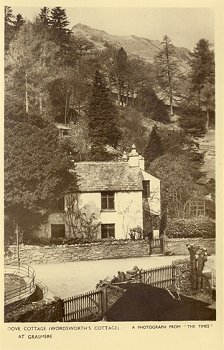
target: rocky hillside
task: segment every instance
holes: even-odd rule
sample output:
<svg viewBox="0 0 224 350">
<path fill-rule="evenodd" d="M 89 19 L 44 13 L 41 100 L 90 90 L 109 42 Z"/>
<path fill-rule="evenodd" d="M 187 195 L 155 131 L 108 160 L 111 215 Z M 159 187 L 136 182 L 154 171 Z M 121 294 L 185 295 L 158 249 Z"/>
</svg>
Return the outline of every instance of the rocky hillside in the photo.
<svg viewBox="0 0 224 350">
<path fill-rule="evenodd" d="M 157 40 L 151 40 L 147 38 L 140 37 L 133 35 L 124 36 L 114 35 L 109 34 L 102 30 L 95 29 L 86 25 L 80 23 L 72 27 L 73 33 L 78 36 L 83 36 L 89 41 L 93 43 L 96 49 L 101 50 L 105 49 L 105 45 L 108 43 L 117 47 L 123 47 L 129 55 L 133 56 L 137 56 L 147 62 L 152 63 L 155 57 L 159 52 L 161 48 L 161 43 Z M 188 69 L 188 64 L 189 50 L 185 48 L 181 47 L 176 47 L 176 58 L 180 61 L 181 65 L 184 69 Z"/>
</svg>

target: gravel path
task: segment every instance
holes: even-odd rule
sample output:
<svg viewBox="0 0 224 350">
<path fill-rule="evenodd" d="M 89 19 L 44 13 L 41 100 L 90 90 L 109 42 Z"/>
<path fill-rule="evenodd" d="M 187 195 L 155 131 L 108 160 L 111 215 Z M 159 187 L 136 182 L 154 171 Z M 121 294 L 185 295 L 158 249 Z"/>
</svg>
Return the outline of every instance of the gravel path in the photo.
<svg viewBox="0 0 224 350">
<path fill-rule="evenodd" d="M 135 265 L 143 269 L 147 269 L 171 264 L 175 260 L 182 258 L 184 256 L 166 256 L 168 257 L 161 256 L 151 257 L 119 259 L 113 259 L 93 261 L 83 261 L 67 263 L 49 264 L 44 264 L 32 265 L 32 266 L 36 272 L 36 278 L 47 286 L 49 291 L 55 296 L 61 297 L 63 298 L 83 293 L 95 289 L 97 283 L 107 277 L 112 277 L 117 274 L 118 271 L 124 271 L 131 270 Z"/>
</svg>

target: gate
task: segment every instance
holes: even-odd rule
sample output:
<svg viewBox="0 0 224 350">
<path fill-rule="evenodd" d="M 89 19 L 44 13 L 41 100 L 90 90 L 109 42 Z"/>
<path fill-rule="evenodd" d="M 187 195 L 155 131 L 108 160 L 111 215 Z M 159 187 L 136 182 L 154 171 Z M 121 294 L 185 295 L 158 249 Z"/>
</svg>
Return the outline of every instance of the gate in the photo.
<svg viewBox="0 0 224 350">
<path fill-rule="evenodd" d="M 162 253 L 160 254 L 164 253 L 164 238 L 162 237 L 158 238 L 150 239 L 149 242 L 149 248 L 150 250 L 149 252 L 150 256 L 153 252 L 156 253 Z"/>
<path fill-rule="evenodd" d="M 67 298 L 63 300 L 63 322 L 80 321 L 94 321 L 102 319 L 103 307 L 103 294 L 102 290 L 99 291 L 92 291 L 87 293 L 72 297 Z"/>
</svg>

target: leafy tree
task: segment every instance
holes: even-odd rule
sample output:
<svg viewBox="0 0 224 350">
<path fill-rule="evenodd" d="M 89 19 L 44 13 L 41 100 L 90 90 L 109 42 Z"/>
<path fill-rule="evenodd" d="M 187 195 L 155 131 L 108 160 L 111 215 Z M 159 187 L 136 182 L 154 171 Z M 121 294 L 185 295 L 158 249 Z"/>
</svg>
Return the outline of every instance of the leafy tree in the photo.
<svg viewBox="0 0 224 350">
<path fill-rule="evenodd" d="M 57 55 L 60 48 L 50 40 L 49 33 L 34 23 L 26 23 L 21 29 L 11 44 L 5 63 L 6 73 L 5 82 L 6 80 L 5 99 L 12 105 L 17 105 L 20 110 L 24 110 L 28 114 L 32 114 L 37 112 L 45 118 L 49 118 L 49 102 L 48 85 L 50 81 L 56 79 L 56 78 L 60 71 L 59 61 L 57 59 Z M 12 117 L 16 117 L 16 114 L 12 114 Z"/>
<path fill-rule="evenodd" d="M 214 68 L 215 68 L 214 61 L 214 53 L 211 49 L 211 45 L 208 40 L 200 39 L 198 43 L 197 43 L 191 56 L 190 64 L 192 69 L 190 74 L 191 82 L 191 87 L 192 91 L 197 93 L 198 101 L 198 107 L 201 107 L 202 98 L 201 94 L 202 90 L 207 84 L 214 85 L 214 73 L 215 75 Z"/>
<path fill-rule="evenodd" d="M 4 38 L 5 50 L 6 52 L 9 48 L 9 45 L 13 38 L 15 33 L 14 18 L 13 12 L 11 7 L 7 6 L 5 6 L 4 9 Z"/>
<path fill-rule="evenodd" d="M 158 133 L 158 130 L 156 126 L 154 126 L 150 134 L 148 142 L 144 152 L 144 155 L 146 167 L 147 169 L 153 161 L 157 158 L 161 156 L 164 152 L 162 144 L 160 137 Z"/>
<path fill-rule="evenodd" d="M 176 81 L 180 74 L 177 64 L 176 60 L 174 57 L 175 52 L 175 48 L 172 44 L 170 39 L 165 34 L 162 44 L 163 48 L 156 57 L 155 59 L 157 76 L 158 82 L 164 94 L 164 97 L 169 99 L 170 109 L 170 115 L 173 115 L 173 108 L 175 91 L 175 87 Z"/>
<path fill-rule="evenodd" d="M 179 155 L 178 158 L 175 154 L 167 153 L 162 156 L 155 159 L 150 165 L 150 172 L 161 180 L 161 189 L 162 207 L 168 210 L 168 217 L 173 217 L 184 218 L 187 214 L 187 207 L 190 200 L 194 200 L 198 198 L 202 198 L 202 193 L 198 186 L 196 185 L 191 167 L 192 167 L 192 163 L 190 158 L 185 154 Z"/>
<path fill-rule="evenodd" d="M 49 27 L 50 27 L 50 9 L 48 7 L 44 7 L 40 9 L 40 13 L 39 13 L 37 18 L 37 22 L 46 28 Z"/>
<path fill-rule="evenodd" d="M 63 50 L 67 49 L 67 45 L 69 41 L 70 37 L 71 31 L 67 28 L 69 24 L 65 10 L 60 7 L 56 7 L 51 10 L 50 21 L 50 23 L 54 40 L 60 45 Z"/>
<path fill-rule="evenodd" d="M 192 105 L 186 102 L 181 105 L 181 116 L 179 120 L 179 124 L 182 129 L 189 134 L 196 137 L 201 137 L 206 131 L 206 117 L 205 112 L 200 109 L 197 105 Z"/>
<path fill-rule="evenodd" d="M 95 77 L 94 84 L 87 114 L 88 118 L 89 131 L 89 135 L 92 142 L 93 147 L 98 149 L 108 145 L 116 147 L 120 138 L 120 133 L 117 125 L 118 121 L 118 113 L 116 108 L 110 99 L 109 94 L 104 77 L 99 71 L 96 71 Z"/>
<path fill-rule="evenodd" d="M 205 108 L 207 113 L 206 129 L 208 129 L 209 123 L 209 114 L 210 110 L 214 110 L 215 106 L 215 69 L 214 52 L 211 48 L 211 45 L 208 40 L 204 39 L 200 39 L 198 43 L 197 43 L 191 56 L 190 64 L 191 66 L 190 80 L 191 88 L 191 93 L 196 94 L 197 100 L 197 105 L 198 109 Z"/>
<path fill-rule="evenodd" d="M 121 139 L 119 143 L 123 150 L 130 149 L 131 151 L 131 147 L 134 143 L 139 153 L 143 154 L 147 140 L 147 129 L 144 122 L 144 118 L 142 114 L 134 109 L 130 107 L 124 107 L 119 112 L 119 125 L 121 132 Z"/>
<path fill-rule="evenodd" d="M 144 115 L 148 116 L 154 120 L 164 123 L 166 123 L 170 121 L 169 115 L 166 107 L 163 101 L 159 99 L 154 91 L 151 86 L 145 86 L 141 88 L 140 87 L 137 97 L 137 101 L 138 109 L 144 113 Z"/>
<path fill-rule="evenodd" d="M 127 72 L 127 54 L 125 50 L 122 47 L 118 50 L 115 63 L 115 75 L 116 83 L 118 90 L 118 104 L 119 106 L 121 101 L 123 106 L 123 100 L 121 100 L 121 95 L 123 95 L 125 84 Z"/>
<path fill-rule="evenodd" d="M 140 59 L 136 58 L 132 58 L 128 57 L 126 75 L 125 91 L 126 95 L 126 105 L 136 106 L 136 104 L 139 108 L 138 102 L 138 98 L 142 89 L 147 86 L 148 86 L 150 81 L 151 83 L 154 79 L 152 75 L 152 69 L 151 65 L 144 62 Z"/>
<path fill-rule="evenodd" d="M 102 53 L 100 58 L 107 77 L 109 81 L 110 85 L 110 90 L 114 90 L 117 94 L 117 102 L 119 106 L 124 104 L 124 96 L 126 88 L 127 82 L 128 60 L 127 53 L 123 48 L 117 49 L 111 45 L 107 45 L 107 49 Z"/>
<path fill-rule="evenodd" d="M 17 14 L 16 19 L 14 23 L 15 27 L 15 31 L 18 32 L 25 23 L 25 20 L 24 20 L 22 15 L 21 14 Z"/>
<path fill-rule="evenodd" d="M 58 133 L 56 128 L 52 125 L 35 116 L 25 117 L 19 122 L 14 122 L 12 118 L 7 118 L 5 130 L 5 209 L 7 214 L 14 218 L 18 225 L 24 229 L 26 219 L 30 218 L 29 225 L 35 216 L 40 218 L 47 213 L 48 208 L 67 191 L 72 188 L 76 189 L 76 182 L 74 176 L 69 173 L 71 162 L 70 158 L 58 141 Z M 10 113 L 10 108 L 7 112 Z"/>
</svg>

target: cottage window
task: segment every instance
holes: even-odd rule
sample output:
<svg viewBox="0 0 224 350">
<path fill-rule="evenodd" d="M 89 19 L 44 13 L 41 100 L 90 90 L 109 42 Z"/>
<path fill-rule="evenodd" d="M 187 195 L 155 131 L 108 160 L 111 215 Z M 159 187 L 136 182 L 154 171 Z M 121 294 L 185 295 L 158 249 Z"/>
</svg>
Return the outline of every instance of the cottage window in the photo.
<svg viewBox="0 0 224 350">
<path fill-rule="evenodd" d="M 114 205 L 114 192 L 102 192 L 101 195 L 101 209 L 104 210 L 114 210 L 115 206 Z"/>
<path fill-rule="evenodd" d="M 150 196 L 150 181 L 143 181 L 143 198 L 149 198 Z"/>
<path fill-rule="evenodd" d="M 51 237 L 56 238 L 61 238 L 65 237 L 65 225 L 63 224 L 51 224 Z"/>
<path fill-rule="evenodd" d="M 115 236 L 115 224 L 101 224 L 101 236 L 102 240 L 104 238 L 114 238 Z"/>
</svg>

